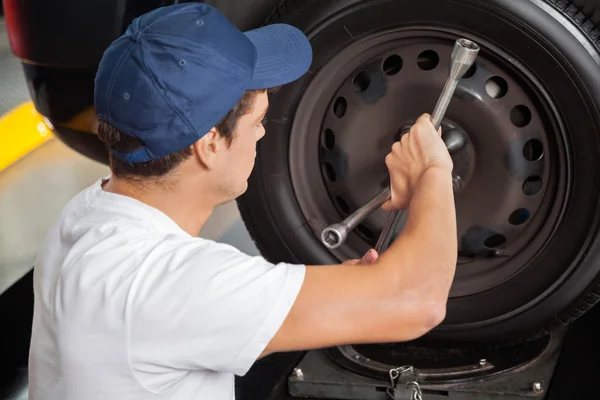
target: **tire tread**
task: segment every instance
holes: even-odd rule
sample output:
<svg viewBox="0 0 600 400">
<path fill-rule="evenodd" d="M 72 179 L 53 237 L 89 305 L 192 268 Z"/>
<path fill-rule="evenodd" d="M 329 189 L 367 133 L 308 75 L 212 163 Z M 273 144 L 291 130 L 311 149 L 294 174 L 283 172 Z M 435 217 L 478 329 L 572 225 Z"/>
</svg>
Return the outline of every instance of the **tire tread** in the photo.
<svg viewBox="0 0 600 400">
<path fill-rule="evenodd" d="M 598 50 L 600 50 L 600 30 L 599 21 L 593 20 L 593 13 L 586 13 L 583 8 L 575 4 L 574 0 L 544 0 L 551 5 L 565 16 L 583 32 L 589 37 Z"/>
</svg>

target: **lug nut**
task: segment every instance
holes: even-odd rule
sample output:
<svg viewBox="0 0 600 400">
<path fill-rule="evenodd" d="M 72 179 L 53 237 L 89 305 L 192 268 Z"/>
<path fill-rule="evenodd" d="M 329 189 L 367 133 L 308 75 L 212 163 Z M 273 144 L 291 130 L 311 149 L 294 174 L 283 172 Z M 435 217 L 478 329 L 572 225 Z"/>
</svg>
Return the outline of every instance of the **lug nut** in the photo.
<svg viewBox="0 0 600 400">
<path fill-rule="evenodd" d="M 452 178 L 453 188 L 455 192 L 461 189 L 462 187 L 462 180 L 460 176 L 456 175 L 455 174 Z"/>
<path fill-rule="evenodd" d="M 467 140 L 463 133 L 457 129 L 453 129 L 443 134 L 442 138 L 446 145 L 450 154 L 453 155 L 457 153 L 463 149 L 467 145 Z"/>
</svg>

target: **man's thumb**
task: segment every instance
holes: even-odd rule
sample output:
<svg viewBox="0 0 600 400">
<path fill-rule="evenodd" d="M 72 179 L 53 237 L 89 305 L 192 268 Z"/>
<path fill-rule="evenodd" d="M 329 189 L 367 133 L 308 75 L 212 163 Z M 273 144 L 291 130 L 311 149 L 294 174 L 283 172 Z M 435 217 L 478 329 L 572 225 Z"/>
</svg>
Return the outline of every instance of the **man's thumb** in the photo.
<svg viewBox="0 0 600 400">
<path fill-rule="evenodd" d="M 391 204 L 391 200 L 387 200 L 382 206 L 382 209 L 385 211 L 389 211 L 387 212 L 393 211 Z"/>
</svg>

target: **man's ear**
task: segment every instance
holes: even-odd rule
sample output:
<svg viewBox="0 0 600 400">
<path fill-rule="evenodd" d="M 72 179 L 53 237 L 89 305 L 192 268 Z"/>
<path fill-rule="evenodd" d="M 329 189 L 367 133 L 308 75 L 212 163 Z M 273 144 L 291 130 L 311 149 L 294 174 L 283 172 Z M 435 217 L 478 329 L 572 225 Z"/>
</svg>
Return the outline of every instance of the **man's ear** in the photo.
<svg viewBox="0 0 600 400">
<path fill-rule="evenodd" d="M 193 144 L 194 149 L 199 161 L 207 167 L 205 168 L 211 169 L 215 167 L 218 154 L 222 149 L 221 148 L 223 145 L 222 138 L 216 129 L 217 128 L 213 128 L 200 139 Z"/>
</svg>

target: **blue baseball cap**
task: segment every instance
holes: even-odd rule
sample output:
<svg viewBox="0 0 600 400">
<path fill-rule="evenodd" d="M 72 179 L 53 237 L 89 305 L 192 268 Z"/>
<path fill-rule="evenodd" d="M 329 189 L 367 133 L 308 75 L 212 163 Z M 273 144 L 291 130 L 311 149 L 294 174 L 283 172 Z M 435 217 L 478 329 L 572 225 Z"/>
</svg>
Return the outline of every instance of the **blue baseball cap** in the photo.
<svg viewBox="0 0 600 400">
<path fill-rule="evenodd" d="M 98 117 L 126 134 L 139 139 L 145 146 L 128 153 L 122 153 L 110 148 L 114 156 L 131 165 L 156 159 L 188 147 L 205 135 L 229 112 L 248 90 L 267 89 L 293 82 L 306 73 L 312 63 L 312 49 L 306 36 L 295 27 L 284 24 L 273 24 L 242 33 L 216 9 L 204 3 L 182 3 L 153 10 L 135 19 L 123 34 L 106 49 L 100 62 L 95 80 L 94 100 Z"/>
</svg>

